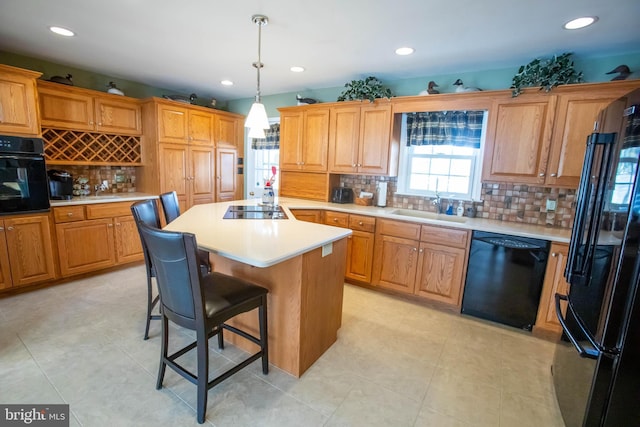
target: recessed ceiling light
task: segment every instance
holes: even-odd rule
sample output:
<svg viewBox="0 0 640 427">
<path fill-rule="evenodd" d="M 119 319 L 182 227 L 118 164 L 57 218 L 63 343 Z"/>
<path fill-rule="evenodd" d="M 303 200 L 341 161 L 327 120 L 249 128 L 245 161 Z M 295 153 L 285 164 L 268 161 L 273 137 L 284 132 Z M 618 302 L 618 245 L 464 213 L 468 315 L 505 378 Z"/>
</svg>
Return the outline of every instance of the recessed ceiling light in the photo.
<svg viewBox="0 0 640 427">
<path fill-rule="evenodd" d="M 76 34 L 72 31 L 66 28 L 56 26 L 53 26 L 49 27 L 50 31 L 62 36 L 71 37 L 75 35 Z"/>
<path fill-rule="evenodd" d="M 598 20 L 598 17 L 594 16 L 592 17 L 582 17 L 574 19 L 564 24 L 564 28 L 570 30 L 583 28 L 590 25 L 594 23 Z"/>
<path fill-rule="evenodd" d="M 397 49 L 396 48 L 395 53 L 398 55 L 404 56 L 407 55 L 414 53 L 414 49 L 410 47 L 401 47 Z"/>
<path fill-rule="evenodd" d="M 231 86 L 235 84 L 232 81 L 228 80 L 222 80 L 220 83 L 225 86 Z"/>
<path fill-rule="evenodd" d="M 305 70 L 305 68 L 300 66 L 292 66 L 290 69 L 290 71 L 298 73 L 306 71 Z"/>
</svg>

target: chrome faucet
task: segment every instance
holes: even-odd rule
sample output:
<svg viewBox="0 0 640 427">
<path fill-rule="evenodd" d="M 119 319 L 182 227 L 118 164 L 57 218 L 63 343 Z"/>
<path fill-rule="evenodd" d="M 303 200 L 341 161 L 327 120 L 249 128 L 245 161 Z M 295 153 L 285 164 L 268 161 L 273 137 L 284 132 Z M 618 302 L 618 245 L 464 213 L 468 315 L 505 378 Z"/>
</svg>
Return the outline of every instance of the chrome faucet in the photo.
<svg viewBox="0 0 640 427">
<path fill-rule="evenodd" d="M 95 195 L 96 197 L 99 196 L 100 193 L 106 191 L 108 188 L 104 183 L 102 184 L 96 184 L 94 187 L 95 191 Z"/>
<path fill-rule="evenodd" d="M 436 209 L 436 213 L 441 214 L 442 212 L 442 201 L 440 196 L 436 191 L 435 197 L 436 198 L 432 200 L 432 204 L 434 205 Z"/>
</svg>

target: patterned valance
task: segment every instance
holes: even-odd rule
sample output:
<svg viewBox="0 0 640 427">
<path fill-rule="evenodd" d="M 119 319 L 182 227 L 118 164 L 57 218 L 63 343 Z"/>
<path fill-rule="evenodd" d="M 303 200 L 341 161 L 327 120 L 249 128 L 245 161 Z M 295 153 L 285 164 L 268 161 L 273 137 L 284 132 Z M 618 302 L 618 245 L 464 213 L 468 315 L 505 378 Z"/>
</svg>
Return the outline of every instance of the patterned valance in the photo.
<svg viewBox="0 0 640 427">
<path fill-rule="evenodd" d="M 270 126 L 270 128 L 265 130 L 265 139 L 252 139 L 251 148 L 256 150 L 267 149 L 279 149 L 280 133 L 280 123 L 275 123 Z"/>
<path fill-rule="evenodd" d="M 440 111 L 436 112 L 407 113 L 407 145 L 447 145 L 462 146 L 476 148 L 480 148 L 484 111 Z"/>
<path fill-rule="evenodd" d="M 625 132 L 625 136 L 623 142 L 623 148 L 627 148 L 636 147 L 640 146 L 640 115 L 637 111 L 640 109 L 640 105 L 636 105 L 634 106 L 636 113 L 628 117 Z"/>
</svg>

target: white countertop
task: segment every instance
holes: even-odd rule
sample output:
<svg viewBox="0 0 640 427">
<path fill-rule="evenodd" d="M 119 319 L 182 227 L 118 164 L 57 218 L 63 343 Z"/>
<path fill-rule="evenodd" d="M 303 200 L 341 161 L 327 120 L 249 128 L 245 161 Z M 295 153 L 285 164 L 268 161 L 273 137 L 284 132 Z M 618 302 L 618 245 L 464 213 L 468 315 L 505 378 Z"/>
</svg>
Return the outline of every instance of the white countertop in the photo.
<svg viewBox="0 0 640 427">
<path fill-rule="evenodd" d="M 206 250 L 237 261 L 257 267 L 268 267 L 344 238 L 351 234 L 352 230 L 296 220 L 287 208 L 288 204 L 281 203 L 289 219 L 222 219 L 229 205 L 257 205 L 258 199 L 227 202 L 197 205 L 191 208 L 165 227 L 165 230 L 195 233 L 199 247 Z"/>
<path fill-rule="evenodd" d="M 103 203 L 130 201 L 135 201 L 149 199 L 157 199 L 159 196 L 140 192 L 133 192 L 129 193 L 104 193 L 98 196 L 73 197 L 71 200 L 50 200 L 51 207 L 56 207 L 76 205 Z"/>
</svg>

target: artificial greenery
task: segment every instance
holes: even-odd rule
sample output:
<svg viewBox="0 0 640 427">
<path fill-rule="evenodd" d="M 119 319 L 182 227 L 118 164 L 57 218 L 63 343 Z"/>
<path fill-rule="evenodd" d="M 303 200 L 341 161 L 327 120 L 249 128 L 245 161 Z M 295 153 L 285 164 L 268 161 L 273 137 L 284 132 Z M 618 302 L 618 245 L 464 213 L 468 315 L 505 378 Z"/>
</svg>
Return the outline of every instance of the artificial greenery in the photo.
<svg viewBox="0 0 640 427">
<path fill-rule="evenodd" d="M 550 59 L 535 59 L 528 64 L 520 67 L 517 74 L 513 77 L 512 86 L 512 96 L 515 97 L 521 93 L 523 87 L 531 87 L 540 86 L 540 90 L 550 91 L 553 87 L 564 84 L 578 83 L 582 81 L 582 72 L 575 72 L 573 61 L 570 60 L 571 53 L 564 53 L 559 56 L 555 55 Z"/>
<path fill-rule="evenodd" d="M 354 80 L 345 84 L 345 89 L 337 99 L 337 101 L 358 100 L 363 100 L 368 99 L 371 103 L 377 98 L 389 98 L 393 96 L 391 90 L 383 86 L 381 81 L 375 77 L 370 76 L 363 80 Z"/>
</svg>

